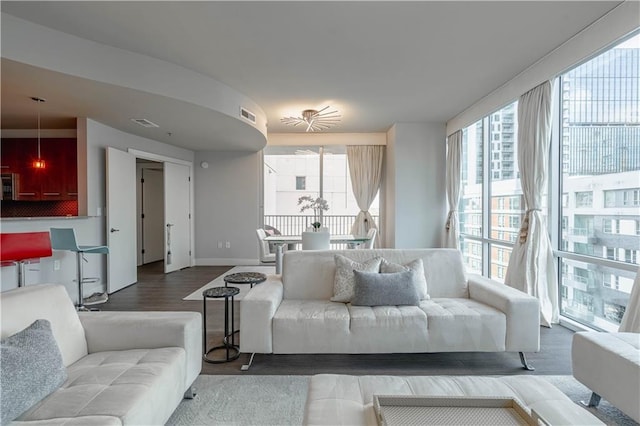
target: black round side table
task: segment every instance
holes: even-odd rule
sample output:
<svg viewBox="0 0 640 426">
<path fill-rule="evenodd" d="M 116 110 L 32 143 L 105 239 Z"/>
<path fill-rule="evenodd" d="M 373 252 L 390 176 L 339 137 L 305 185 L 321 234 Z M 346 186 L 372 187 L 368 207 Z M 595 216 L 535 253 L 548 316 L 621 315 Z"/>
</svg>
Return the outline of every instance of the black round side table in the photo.
<svg viewBox="0 0 640 426">
<path fill-rule="evenodd" d="M 267 277 L 265 274 L 256 272 L 239 272 L 224 276 L 225 286 L 228 284 L 250 284 L 250 289 L 256 284 L 266 281 Z"/>
<path fill-rule="evenodd" d="M 222 363 L 232 361 L 238 358 L 240 354 L 239 346 L 235 344 L 235 333 L 236 333 L 234 321 L 234 296 L 239 294 L 239 288 L 235 287 L 228 287 L 216 287 L 208 289 L 203 292 L 203 360 L 210 363 Z M 207 306 L 207 298 L 224 298 L 224 336 L 222 344 L 211 348 L 207 350 L 207 333 L 206 328 Z M 223 358 L 213 358 L 208 356 L 215 351 L 224 349 L 227 355 Z M 231 326 L 229 329 L 229 322 Z"/>
</svg>

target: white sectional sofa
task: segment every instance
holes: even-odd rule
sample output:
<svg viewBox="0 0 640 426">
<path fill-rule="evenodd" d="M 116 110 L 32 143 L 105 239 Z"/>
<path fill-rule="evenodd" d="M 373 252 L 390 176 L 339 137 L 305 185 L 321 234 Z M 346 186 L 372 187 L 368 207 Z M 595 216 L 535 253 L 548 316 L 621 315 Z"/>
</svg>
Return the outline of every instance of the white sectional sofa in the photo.
<svg viewBox="0 0 640 426">
<path fill-rule="evenodd" d="M 539 318 L 539 304 L 537 299 L 512 288 L 480 276 L 466 275 L 460 252 L 452 249 L 382 249 L 376 250 L 308 251 L 289 251 L 284 255 L 282 275 L 270 276 L 267 281 L 253 288 L 241 302 L 241 352 L 286 354 L 297 353 L 377 353 L 412 352 L 500 351 L 520 352 L 522 361 L 526 368 L 523 352 L 539 350 L 540 341 Z M 419 306 L 360 306 L 330 301 L 334 291 L 335 260 L 336 253 L 360 262 L 379 256 L 390 262 L 405 264 L 416 259 L 422 259 L 430 299 L 420 300 Z"/>
<path fill-rule="evenodd" d="M 0 293 L 1 317 L 1 332 L 4 353 L 6 338 L 20 332 L 39 319 L 47 319 L 61 355 L 61 368 L 67 377 L 59 387 L 34 405 L 11 423 L 18 425 L 157 425 L 165 423 L 183 398 L 192 396 L 191 385 L 201 371 L 202 341 L 202 324 L 200 314 L 195 312 L 85 312 L 77 313 L 64 287 L 60 285 L 45 284 L 24 287 Z M 10 393 L 21 387 L 2 381 L 2 392 Z M 38 388 L 36 380 L 29 385 Z"/>
<path fill-rule="evenodd" d="M 573 376 L 594 392 L 587 406 L 596 407 L 603 397 L 637 422 L 640 422 L 640 334 L 631 332 L 592 332 L 578 332 L 573 335 L 572 348 L 572 362 Z"/>
<path fill-rule="evenodd" d="M 320 426 L 353 425 L 379 425 L 373 405 L 373 395 L 459 397 L 471 397 L 476 398 L 499 397 L 516 398 L 529 413 L 533 410 L 550 425 L 604 425 L 601 421 L 579 405 L 574 403 L 558 389 L 540 377 L 519 375 L 499 377 L 468 376 L 363 376 L 321 374 L 311 377 L 305 409 L 303 424 Z M 406 423 L 417 424 L 416 418 Z"/>
</svg>

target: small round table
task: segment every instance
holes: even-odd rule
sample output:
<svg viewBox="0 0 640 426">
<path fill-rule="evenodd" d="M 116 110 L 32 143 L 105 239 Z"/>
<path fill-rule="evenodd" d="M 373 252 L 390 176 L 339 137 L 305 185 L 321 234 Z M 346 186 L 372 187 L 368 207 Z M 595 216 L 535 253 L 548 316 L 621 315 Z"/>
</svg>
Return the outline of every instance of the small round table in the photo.
<svg viewBox="0 0 640 426">
<path fill-rule="evenodd" d="M 203 291 L 203 360 L 210 363 L 220 363 L 232 361 L 238 358 L 240 354 L 239 346 L 235 344 L 235 333 L 236 333 L 234 321 L 234 298 L 239 292 L 239 288 L 235 287 L 226 287 L 214 287 Z M 207 306 L 206 302 L 207 298 L 224 298 L 224 336 L 222 344 L 211 348 L 207 350 L 207 333 L 206 328 Z M 223 349 L 227 352 L 225 358 L 210 358 L 209 354 L 217 350 Z M 229 321 L 231 324 L 231 329 L 229 329 Z M 231 309 L 228 308 L 231 304 Z"/>
<path fill-rule="evenodd" d="M 228 284 L 250 284 L 250 289 L 256 284 L 266 281 L 267 277 L 265 274 L 256 272 L 239 272 L 224 276 L 225 286 Z"/>
</svg>

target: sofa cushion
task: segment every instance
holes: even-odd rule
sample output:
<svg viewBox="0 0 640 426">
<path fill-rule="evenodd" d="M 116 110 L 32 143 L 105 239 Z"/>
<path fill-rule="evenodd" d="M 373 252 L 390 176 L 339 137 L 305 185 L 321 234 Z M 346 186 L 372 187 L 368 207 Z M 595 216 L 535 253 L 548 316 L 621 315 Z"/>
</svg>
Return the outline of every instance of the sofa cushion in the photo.
<svg viewBox="0 0 640 426">
<path fill-rule="evenodd" d="M 428 351 L 429 335 L 427 314 L 418 306 L 378 306 L 372 307 L 348 305 L 351 321 L 350 326 L 351 338 L 349 342 L 351 353 L 365 353 L 424 352 Z"/>
<path fill-rule="evenodd" d="M 417 288 L 416 280 L 416 272 L 412 270 L 404 270 L 401 272 L 391 273 L 363 272 L 355 270 L 353 272 L 355 280 L 354 292 L 354 296 L 351 303 L 356 306 L 386 306 L 409 305 L 417 306 L 420 300 Z"/>
<path fill-rule="evenodd" d="M 354 295 L 355 278 L 353 270 L 368 272 L 379 272 L 382 257 L 375 257 L 362 262 L 357 262 L 337 253 L 334 258 L 336 267 L 334 282 L 334 294 L 330 301 L 347 303 L 351 301 Z"/>
<path fill-rule="evenodd" d="M 79 319 L 78 314 L 64 286 L 57 284 L 41 284 L 18 288 L 0 293 L 1 313 L 1 337 L 4 338 L 14 334 L 24 329 L 38 319 L 47 319 L 51 324 L 53 335 L 60 349 L 65 367 L 69 366 L 84 356 L 88 353 L 84 329 Z"/>
<path fill-rule="evenodd" d="M 472 299 L 460 298 L 433 298 L 429 300 L 422 300 L 419 307 L 426 313 L 429 323 L 429 351 L 433 352 L 476 351 L 505 351 L 506 317 L 504 313 L 492 307 Z"/>
<path fill-rule="evenodd" d="M 327 300 L 283 300 L 273 318 L 273 353 L 344 353 L 349 351 L 350 331 L 349 333 L 350 319 L 349 311 L 346 304 L 331 302 Z"/>
<path fill-rule="evenodd" d="M 380 270 L 381 273 L 392 273 L 410 270 L 415 271 L 416 274 L 414 278 L 416 280 L 416 284 L 419 294 L 420 299 L 427 299 L 429 298 L 426 278 L 424 274 L 424 267 L 422 259 L 416 259 L 406 264 L 402 264 L 391 262 L 383 258 L 381 263 Z"/>
<path fill-rule="evenodd" d="M 18 420 L 25 421 L 38 421 L 52 419 L 80 418 L 85 417 L 89 420 L 100 416 L 115 417 L 123 424 L 164 424 L 183 397 L 185 353 L 183 348 L 172 347 L 166 348 L 102 352 L 90 354 L 72 365 L 68 369 L 68 379 L 61 387 L 22 415 Z"/>
<path fill-rule="evenodd" d="M 357 262 L 363 262 L 377 256 L 385 258 L 390 262 L 405 264 L 417 259 L 422 259 L 430 297 L 453 297 L 458 298 L 469 297 L 468 286 L 465 268 L 460 251 L 453 249 L 421 249 L 390 249 L 306 251 L 299 250 L 287 251 L 284 255 L 283 260 L 282 279 L 284 295 L 284 299 L 304 299 L 327 300 L 334 295 L 335 264 L 334 255 L 339 254 Z"/>
<path fill-rule="evenodd" d="M 25 329 L 1 341 L 0 346 L 0 371 L 2 425 L 6 424 L 16 418 L 39 401 L 61 386 L 66 379 L 67 375 L 58 346 L 53 336 L 50 323 L 46 320 L 37 320 Z"/>
</svg>

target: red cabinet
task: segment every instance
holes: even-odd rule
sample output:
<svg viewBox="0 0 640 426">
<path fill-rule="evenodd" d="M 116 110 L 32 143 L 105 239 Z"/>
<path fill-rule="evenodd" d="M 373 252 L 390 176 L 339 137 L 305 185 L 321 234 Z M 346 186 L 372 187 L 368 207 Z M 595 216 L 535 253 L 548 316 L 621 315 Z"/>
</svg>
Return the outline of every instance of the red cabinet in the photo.
<svg viewBox="0 0 640 426">
<path fill-rule="evenodd" d="M 38 148 L 37 139 L 2 139 L 2 144 L 0 148 L 0 166 L 2 166 L 2 173 L 15 173 L 17 178 L 15 199 L 40 201 L 77 200 L 77 156 L 76 139 L 67 138 L 41 139 L 40 144 L 40 158 L 45 161 L 45 169 L 34 168 L 34 162 L 38 157 Z"/>
</svg>

